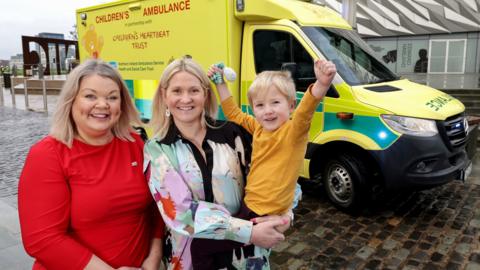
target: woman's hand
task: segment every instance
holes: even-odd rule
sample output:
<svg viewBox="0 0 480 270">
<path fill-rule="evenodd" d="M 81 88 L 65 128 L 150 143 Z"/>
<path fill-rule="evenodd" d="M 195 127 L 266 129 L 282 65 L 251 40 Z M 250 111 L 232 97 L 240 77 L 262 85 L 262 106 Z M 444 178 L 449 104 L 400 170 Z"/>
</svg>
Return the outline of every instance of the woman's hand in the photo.
<svg viewBox="0 0 480 270">
<path fill-rule="evenodd" d="M 142 270 L 158 270 L 160 266 L 161 262 L 162 254 L 162 239 L 158 238 L 154 238 L 152 241 L 149 254 L 142 264 Z"/>
<path fill-rule="evenodd" d="M 269 221 L 281 219 L 283 222 L 282 224 L 275 227 L 275 228 L 279 233 L 283 233 L 290 228 L 291 224 L 291 220 L 290 213 L 287 213 L 281 216 L 275 215 L 264 216 L 255 218 L 251 220 L 251 221 L 255 223 L 255 224 L 264 222 Z"/>
<path fill-rule="evenodd" d="M 116 268 L 113 268 L 107 264 L 105 262 L 95 255 L 93 255 L 89 262 L 84 269 L 85 270 L 144 270 L 142 269 L 144 268 L 123 266 L 115 269 Z M 159 268 L 155 269 L 156 270 Z"/>
<path fill-rule="evenodd" d="M 141 268 L 139 269 L 146 270 L 158 270 L 160 266 L 161 260 L 161 258 L 159 257 L 156 258 L 152 257 L 148 256 L 143 263 Z"/>
<path fill-rule="evenodd" d="M 253 226 L 251 237 L 251 243 L 257 246 L 265 248 L 272 248 L 272 247 L 285 239 L 284 235 L 276 230 L 275 227 L 282 225 L 286 222 L 279 216 L 271 216 L 269 217 L 261 217 L 263 219 L 257 218 L 255 220 L 259 219 L 261 221 Z"/>
</svg>

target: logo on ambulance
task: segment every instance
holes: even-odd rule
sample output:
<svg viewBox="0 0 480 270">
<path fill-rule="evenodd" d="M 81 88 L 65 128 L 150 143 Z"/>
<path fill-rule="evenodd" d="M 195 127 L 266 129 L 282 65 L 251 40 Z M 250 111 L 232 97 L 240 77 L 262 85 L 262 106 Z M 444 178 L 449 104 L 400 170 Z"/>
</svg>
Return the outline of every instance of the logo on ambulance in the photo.
<svg viewBox="0 0 480 270">
<path fill-rule="evenodd" d="M 98 58 L 100 57 L 100 53 L 103 47 L 104 42 L 103 37 L 102 35 L 98 35 L 95 29 L 94 25 L 90 25 L 88 30 L 85 33 L 82 38 L 81 43 L 82 45 L 88 53 L 90 57 L 94 58 Z"/>
</svg>

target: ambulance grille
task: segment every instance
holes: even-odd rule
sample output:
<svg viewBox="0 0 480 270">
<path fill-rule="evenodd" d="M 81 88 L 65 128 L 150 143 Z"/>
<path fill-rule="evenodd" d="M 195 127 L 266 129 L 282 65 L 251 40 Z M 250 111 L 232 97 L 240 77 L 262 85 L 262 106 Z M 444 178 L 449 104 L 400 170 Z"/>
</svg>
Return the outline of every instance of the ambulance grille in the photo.
<svg viewBox="0 0 480 270">
<path fill-rule="evenodd" d="M 458 148 L 464 146 L 467 140 L 467 132 L 465 124 L 465 118 L 464 114 L 459 114 L 450 117 L 445 120 L 440 122 L 438 126 L 439 128 L 439 132 L 446 142 L 448 147 L 451 149 L 454 148 Z"/>
</svg>

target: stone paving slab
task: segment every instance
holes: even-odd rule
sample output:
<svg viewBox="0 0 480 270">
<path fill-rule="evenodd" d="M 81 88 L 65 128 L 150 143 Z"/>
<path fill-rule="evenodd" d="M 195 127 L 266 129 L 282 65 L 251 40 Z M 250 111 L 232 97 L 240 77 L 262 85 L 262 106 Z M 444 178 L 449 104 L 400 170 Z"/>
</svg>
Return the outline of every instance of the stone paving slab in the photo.
<svg viewBox="0 0 480 270">
<path fill-rule="evenodd" d="M 34 260 L 25 253 L 21 240 L 20 228 L 19 224 L 17 208 L 11 206 L 0 199 L 0 269 L 31 269 Z"/>
<path fill-rule="evenodd" d="M 0 249 L 0 269 L 10 270 L 25 270 L 32 269 L 33 262 L 32 258 L 28 257 L 23 249 L 23 244 L 18 244 L 4 249 Z"/>
<path fill-rule="evenodd" d="M 10 205 L 2 200 L 0 200 L 0 218 L 2 225 L 2 227 L 6 228 L 11 232 L 15 234 L 19 234 L 20 232 L 20 226 L 18 220 L 18 213 L 17 208 Z"/>
</svg>

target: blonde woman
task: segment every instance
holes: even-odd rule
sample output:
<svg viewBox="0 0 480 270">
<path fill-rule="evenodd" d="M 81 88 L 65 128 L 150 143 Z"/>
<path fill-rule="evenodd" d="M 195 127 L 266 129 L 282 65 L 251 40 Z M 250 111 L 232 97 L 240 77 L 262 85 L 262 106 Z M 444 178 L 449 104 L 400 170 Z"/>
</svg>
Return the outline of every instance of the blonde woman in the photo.
<svg viewBox="0 0 480 270">
<path fill-rule="evenodd" d="M 53 116 L 50 134 L 32 147 L 26 159 L 19 183 L 19 212 L 23 244 L 28 254 L 36 259 L 32 269 L 84 269 L 88 270 L 113 269 L 158 269 L 162 253 L 160 244 L 163 231 L 163 224 L 157 214 L 142 170 L 143 156 L 143 141 L 132 129 L 131 124 L 139 124 L 138 116 L 125 85 L 118 72 L 107 64 L 98 60 L 88 60 L 70 73 L 60 94 L 56 111 Z"/>
<path fill-rule="evenodd" d="M 267 221 L 255 225 L 250 221 L 233 217 L 240 209 L 244 193 L 245 179 L 250 157 L 250 142 L 245 130 L 230 122 L 215 121 L 217 107 L 216 98 L 211 89 L 210 82 L 202 68 L 191 58 L 183 58 L 174 61 L 167 66 L 160 80 L 159 86 L 153 100 L 152 126 L 155 135 L 145 146 L 145 168 L 150 170 L 149 186 L 165 223 L 167 231 L 165 256 L 168 264 L 168 269 L 192 269 L 191 256 L 191 244 L 193 239 L 200 238 L 215 239 L 219 241 L 233 241 L 245 244 L 235 250 L 227 250 L 214 258 L 213 269 L 245 269 L 256 265 L 258 269 L 269 269 L 269 248 L 283 240 L 285 236 L 275 230 L 275 226 L 283 223 L 282 217 L 272 217 Z M 209 249 L 207 245 L 201 248 Z"/>
</svg>

